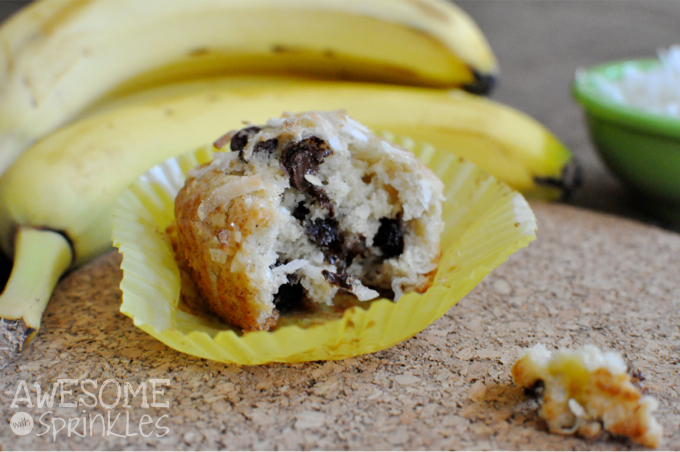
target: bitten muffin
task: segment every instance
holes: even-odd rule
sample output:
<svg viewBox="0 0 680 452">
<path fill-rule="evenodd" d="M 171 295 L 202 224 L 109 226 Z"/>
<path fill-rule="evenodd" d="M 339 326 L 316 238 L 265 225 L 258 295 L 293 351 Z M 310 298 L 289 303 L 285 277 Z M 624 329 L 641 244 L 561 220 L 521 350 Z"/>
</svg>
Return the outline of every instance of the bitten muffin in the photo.
<svg viewBox="0 0 680 452">
<path fill-rule="evenodd" d="M 363 302 L 383 295 L 397 300 L 407 291 L 424 292 L 431 284 L 440 256 L 439 238 L 444 226 L 441 219 L 443 183 L 410 152 L 375 135 L 342 111 L 332 112 L 310 112 L 269 120 L 264 126 L 250 126 L 226 134 L 214 143 L 215 148 L 228 152 L 215 152 L 213 162 L 192 169 L 175 202 L 178 248 L 198 289 L 213 311 L 227 322 L 246 330 L 267 330 L 275 325 L 280 311 L 309 303 L 332 303 L 338 291 L 350 292 Z"/>
</svg>

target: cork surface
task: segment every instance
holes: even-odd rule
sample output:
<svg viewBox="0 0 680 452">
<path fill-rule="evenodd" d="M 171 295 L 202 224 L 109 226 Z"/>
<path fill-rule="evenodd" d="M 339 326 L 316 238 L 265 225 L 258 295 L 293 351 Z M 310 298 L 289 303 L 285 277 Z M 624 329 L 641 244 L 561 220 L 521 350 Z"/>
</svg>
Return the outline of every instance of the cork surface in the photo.
<svg viewBox="0 0 680 452">
<path fill-rule="evenodd" d="M 539 239 L 498 268 L 444 317 L 409 341 L 373 355 L 336 362 L 238 368 L 181 355 L 136 329 L 130 320 L 118 313 L 119 255 L 112 253 L 69 275 L 57 288 L 37 339 L 19 359 L 0 372 L 0 449 L 530 449 L 629 450 L 636 446 L 609 438 L 593 441 L 550 435 L 536 414 L 537 402 L 527 398 L 510 383 L 509 370 L 520 349 L 541 341 L 550 347 L 590 343 L 618 350 L 646 377 L 646 389 L 661 402 L 657 417 L 665 429 L 660 449 L 680 449 L 680 288 L 678 284 L 680 235 L 640 224 L 565 206 L 533 204 L 539 220 Z M 587 182 L 572 204 L 654 222 L 631 203 L 622 186 L 600 162 L 589 140 L 582 113 L 568 91 L 576 68 L 608 60 L 652 55 L 657 48 L 677 43 L 678 3 L 664 0 L 580 2 L 524 0 L 515 2 L 463 0 L 457 2 L 478 21 L 498 56 L 503 75 L 493 97 L 538 118 L 583 161 Z M 124 409 L 122 399 L 113 409 L 80 407 L 37 406 L 34 382 L 49 390 L 58 379 L 94 380 L 100 387 L 108 379 L 137 386 L 153 379 L 170 379 L 160 400 L 170 406 L 142 408 L 138 396 Z M 99 421 L 81 437 L 65 428 L 54 437 L 52 425 L 98 415 L 110 415 L 111 434 L 103 435 Z M 30 414 L 37 423 L 29 435 L 18 436 L 9 429 L 9 421 L 19 410 Z M 10 407 L 21 380 L 26 383 L 35 407 Z M 28 3 L 20 0 L 0 2 L 0 18 Z M 113 405 L 117 386 L 107 383 L 102 400 Z M 93 404 L 78 386 L 66 403 L 80 397 Z M 0 257 L 0 280 L 8 274 L 9 263 Z M 153 423 L 138 427 L 145 413 Z M 89 384 L 84 389 L 99 394 Z M 82 433 L 82 422 L 74 428 Z"/>
<path fill-rule="evenodd" d="M 446 315 L 412 339 L 378 353 L 340 361 L 240 367 L 211 362 L 175 352 L 133 326 L 132 321 L 119 313 L 120 256 L 113 252 L 70 274 L 60 283 L 50 303 L 40 334 L 26 352 L 0 373 L 0 443 L 4 449 L 468 449 L 635 450 L 635 444 L 609 437 L 587 440 L 550 434 L 537 415 L 538 401 L 529 398 L 510 381 L 510 368 L 522 348 L 541 342 L 550 347 L 589 344 L 619 351 L 645 378 L 644 387 L 661 402 L 656 417 L 665 428 L 661 449 L 677 449 L 680 445 L 680 290 L 678 286 L 680 235 L 627 220 L 562 205 L 532 204 L 539 221 L 538 239 L 497 269 Z M 77 403 L 79 398 L 88 405 L 69 407 L 61 403 L 59 386 L 52 408 L 37 405 L 35 382 L 41 386 L 43 396 L 60 378 L 77 380 L 76 384 L 65 384 L 64 404 Z M 10 429 L 9 420 L 19 411 L 30 414 L 36 424 L 29 434 L 19 437 Z M 140 392 L 125 405 L 125 382 L 135 390 L 146 384 L 148 401 L 145 409 Z M 153 407 L 151 379 L 168 379 L 156 384 L 156 403 L 169 405 Z M 123 388 L 121 400 L 116 403 L 117 385 Z M 24 380 L 29 393 L 17 389 Z M 110 431 L 102 429 L 102 419 L 109 423 Z M 26 407 L 29 396 L 34 407 Z"/>
</svg>

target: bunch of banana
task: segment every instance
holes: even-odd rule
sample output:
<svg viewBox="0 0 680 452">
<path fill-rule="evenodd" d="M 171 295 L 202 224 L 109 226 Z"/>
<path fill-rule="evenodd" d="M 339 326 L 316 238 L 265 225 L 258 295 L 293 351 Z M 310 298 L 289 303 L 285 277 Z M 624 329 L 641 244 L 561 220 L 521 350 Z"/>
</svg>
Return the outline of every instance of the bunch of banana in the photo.
<svg viewBox="0 0 680 452">
<path fill-rule="evenodd" d="M 115 0 L 72 0 L 52 1 L 36 1 L 0 27 L 0 175 L 32 141 L 73 119 L 96 102 L 163 83 L 217 74 L 250 73 L 293 73 L 320 78 L 343 79 L 442 87 L 461 87 L 482 94 L 490 90 L 497 72 L 495 59 L 483 35 L 471 18 L 448 0 Z"/>
</svg>

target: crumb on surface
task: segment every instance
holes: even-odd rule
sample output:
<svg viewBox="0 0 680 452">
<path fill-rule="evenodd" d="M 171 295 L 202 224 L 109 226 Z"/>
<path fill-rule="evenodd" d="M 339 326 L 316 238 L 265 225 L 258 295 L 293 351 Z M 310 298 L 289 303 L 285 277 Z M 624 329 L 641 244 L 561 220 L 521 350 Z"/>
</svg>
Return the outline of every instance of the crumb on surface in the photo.
<svg viewBox="0 0 680 452">
<path fill-rule="evenodd" d="M 592 345 L 587 345 L 575 350 L 565 349 L 550 351 L 542 343 L 526 350 L 513 366 L 512 375 L 515 385 L 529 389 L 543 383 L 543 400 L 539 415 L 547 421 L 551 432 L 566 435 L 577 434 L 587 437 L 595 437 L 603 429 L 612 434 L 627 437 L 637 443 L 653 448 L 657 447 L 663 430 L 651 414 L 658 408 L 658 400 L 642 394 L 636 383 L 639 379 L 630 375 L 622 357 L 616 352 L 604 352 Z"/>
</svg>

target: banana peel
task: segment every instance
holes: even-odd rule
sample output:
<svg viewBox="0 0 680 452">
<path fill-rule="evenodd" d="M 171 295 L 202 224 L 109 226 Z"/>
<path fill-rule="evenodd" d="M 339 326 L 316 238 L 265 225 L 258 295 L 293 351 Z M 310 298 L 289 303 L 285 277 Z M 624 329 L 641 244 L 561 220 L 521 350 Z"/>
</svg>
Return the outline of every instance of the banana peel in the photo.
<svg viewBox="0 0 680 452">
<path fill-rule="evenodd" d="M 190 0 L 139 1 L 135 0 L 42 0 L 30 4 L 0 27 L 0 64 L 7 69 L 0 72 L 0 174 L 34 141 L 72 120 L 103 97 L 113 99 L 129 93 L 186 79 L 229 74 L 295 74 L 327 79 L 342 79 L 439 87 L 463 87 L 476 93 L 487 93 L 491 88 L 498 72 L 496 60 L 484 36 L 472 19 L 450 1 L 438 0 Z"/>
</svg>

